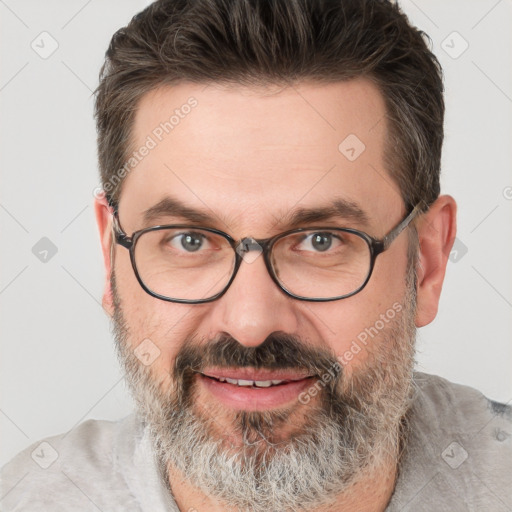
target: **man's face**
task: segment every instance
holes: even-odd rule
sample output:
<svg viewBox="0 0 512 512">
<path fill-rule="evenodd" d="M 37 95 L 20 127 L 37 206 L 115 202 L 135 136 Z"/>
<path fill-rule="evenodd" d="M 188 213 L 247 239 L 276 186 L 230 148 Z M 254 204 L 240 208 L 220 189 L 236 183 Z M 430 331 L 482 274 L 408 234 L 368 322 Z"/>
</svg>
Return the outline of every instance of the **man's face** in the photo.
<svg viewBox="0 0 512 512">
<path fill-rule="evenodd" d="M 409 388 L 412 365 L 414 330 L 414 269 L 408 266 L 408 235 L 403 232 L 376 261 L 372 277 L 364 289 L 353 297 L 331 302 L 303 302 L 285 295 L 270 278 L 262 256 L 243 262 L 228 291 L 216 301 L 195 305 L 166 302 L 148 295 L 136 280 L 126 248 L 115 247 L 113 310 L 117 341 L 135 396 L 147 421 L 153 424 L 160 455 L 186 472 L 198 484 L 213 492 L 218 483 L 220 495 L 235 506 L 243 504 L 244 483 L 269 493 L 255 478 L 265 474 L 271 483 L 271 471 L 288 468 L 291 481 L 300 482 L 328 482 L 328 465 L 340 490 L 370 461 L 378 465 L 396 434 Z M 383 158 L 387 126 L 383 99 L 377 88 L 368 81 L 358 80 L 328 85 L 304 84 L 271 93 L 256 89 L 185 84 L 156 90 L 142 98 L 133 129 L 133 150 L 142 147 L 151 138 L 156 143 L 124 181 L 119 206 L 120 225 L 127 234 L 151 225 L 190 224 L 190 220 L 164 213 L 145 225 L 142 213 L 168 197 L 212 218 L 202 226 L 220 229 L 238 240 L 246 237 L 267 238 L 291 228 L 287 222 L 298 209 L 323 208 L 340 199 L 363 210 L 366 220 L 347 215 L 303 224 L 355 228 L 379 239 L 400 221 L 405 213 L 399 190 L 386 169 Z M 278 374 L 294 379 L 314 375 L 306 380 L 259 389 L 249 389 L 201 375 L 224 369 L 260 371 L 262 381 Z M 191 97 L 198 102 L 168 133 L 157 128 Z M 206 457 L 230 468 L 234 482 L 231 490 L 228 475 L 218 481 L 204 470 Z M 290 445 L 301 436 L 309 443 L 307 451 Z M 331 459 L 312 461 L 314 453 L 334 452 Z M 282 497 L 304 499 L 305 494 L 283 490 Z M 240 465 L 226 462 L 234 452 Z M 142 346 L 147 356 L 139 361 Z M 236 481 L 241 492 L 235 495 Z"/>
</svg>

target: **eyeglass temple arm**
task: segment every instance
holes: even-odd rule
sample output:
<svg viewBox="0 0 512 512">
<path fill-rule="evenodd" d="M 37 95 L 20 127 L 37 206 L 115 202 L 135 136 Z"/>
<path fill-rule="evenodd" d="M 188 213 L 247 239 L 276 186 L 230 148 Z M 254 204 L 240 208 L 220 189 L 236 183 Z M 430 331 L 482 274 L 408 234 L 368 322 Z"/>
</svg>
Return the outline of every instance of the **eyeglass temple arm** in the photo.
<svg viewBox="0 0 512 512">
<path fill-rule="evenodd" d="M 113 236 L 115 241 L 129 250 L 132 244 L 132 240 L 125 234 L 119 223 L 119 220 L 117 216 L 118 210 L 117 206 L 112 199 L 112 197 L 107 194 L 106 197 L 109 205 L 112 209 L 113 221 L 112 226 Z"/>
<path fill-rule="evenodd" d="M 411 211 L 408 216 L 393 229 L 387 236 L 383 238 L 382 243 L 382 247 L 385 251 L 390 245 L 398 236 L 409 224 L 414 218 L 421 210 L 421 203 L 418 203 Z"/>
</svg>

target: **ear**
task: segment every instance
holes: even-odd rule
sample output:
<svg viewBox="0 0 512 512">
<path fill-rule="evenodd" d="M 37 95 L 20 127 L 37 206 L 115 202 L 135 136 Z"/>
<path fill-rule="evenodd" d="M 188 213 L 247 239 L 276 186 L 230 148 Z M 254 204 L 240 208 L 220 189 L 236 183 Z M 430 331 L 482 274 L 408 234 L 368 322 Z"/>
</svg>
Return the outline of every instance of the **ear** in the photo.
<svg viewBox="0 0 512 512">
<path fill-rule="evenodd" d="M 113 300 L 113 296 L 111 288 L 110 280 L 113 262 L 111 251 L 112 243 L 112 210 L 104 196 L 95 197 L 94 205 L 96 220 L 99 231 L 101 245 L 103 256 L 105 271 L 105 283 L 102 301 L 103 308 L 109 316 L 112 316 L 114 311 Z"/>
<path fill-rule="evenodd" d="M 442 195 L 434 202 L 426 213 L 418 219 L 417 228 L 419 239 L 419 261 L 417 269 L 417 308 L 415 322 L 417 327 L 421 327 L 433 321 L 437 314 L 439 300 L 448 260 L 456 235 L 456 216 L 457 206 L 455 201 L 450 195 Z"/>
</svg>

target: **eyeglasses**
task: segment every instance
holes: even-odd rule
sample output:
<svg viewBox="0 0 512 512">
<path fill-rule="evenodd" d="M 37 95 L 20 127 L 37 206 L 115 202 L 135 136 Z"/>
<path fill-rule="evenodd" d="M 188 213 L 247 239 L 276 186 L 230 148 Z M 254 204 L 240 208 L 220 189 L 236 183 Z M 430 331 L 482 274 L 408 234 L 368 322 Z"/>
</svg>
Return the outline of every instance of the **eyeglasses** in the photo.
<svg viewBox="0 0 512 512">
<path fill-rule="evenodd" d="M 232 283 L 242 262 L 250 263 L 262 253 L 266 267 L 272 279 L 285 294 L 299 300 L 318 302 L 339 300 L 352 296 L 363 289 L 371 277 L 377 256 L 388 249 L 392 243 L 421 210 L 418 203 L 400 223 L 381 239 L 374 238 L 363 232 L 351 228 L 315 227 L 293 229 L 266 239 L 255 239 L 248 237 L 236 241 L 228 234 L 217 229 L 181 224 L 155 226 L 136 231 L 130 237 L 121 229 L 116 206 L 113 213 L 113 228 L 116 242 L 129 250 L 131 262 L 135 275 L 142 288 L 151 296 L 165 301 L 192 304 L 211 302 L 221 297 Z"/>
</svg>

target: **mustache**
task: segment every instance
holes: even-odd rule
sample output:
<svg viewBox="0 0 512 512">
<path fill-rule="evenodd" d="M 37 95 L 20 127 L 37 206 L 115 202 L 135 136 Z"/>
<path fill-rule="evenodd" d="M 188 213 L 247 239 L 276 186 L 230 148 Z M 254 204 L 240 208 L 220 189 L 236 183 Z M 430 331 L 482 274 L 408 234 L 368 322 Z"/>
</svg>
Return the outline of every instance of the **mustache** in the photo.
<svg viewBox="0 0 512 512">
<path fill-rule="evenodd" d="M 185 342 L 176 357 L 173 366 L 172 371 L 175 381 L 182 384 L 177 388 L 182 390 L 183 394 L 182 398 L 187 396 L 196 372 L 202 372 L 210 367 L 225 368 L 249 368 L 277 370 L 292 370 L 305 371 L 320 377 L 328 372 L 335 375 L 337 380 L 342 377 L 343 370 L 335 354 L 332 350 L 314 346 L 291 335 L 277 332 L 270 335 L 259 345 L 252 347 L 247 347 L 238 342 L 235 338 L 225 334 L 211 341 L 199 344 L 190 339 Z"/>
<path fill-rule="evenodd" d="M 306 370 L 315 374 L 325 372 L 338 362 L 337 357 L 333 352 L 327 349 L 317 348 L 299 341 L 293 336 L 286 334 L 272 334 L 260 345 L 252 347 L 246 347 L 228 335 L 224 335 L 213 341 L 203 344 L 185 343 L 175 359 L 174 369 L 177 374 L 184 372 L 188 367 L 194 371 L 202 371 L 211 366 L 223 368 L 242 368 L 249 367 L 271 369 L 275 370 L 284 369 Z"/>
</svg>

